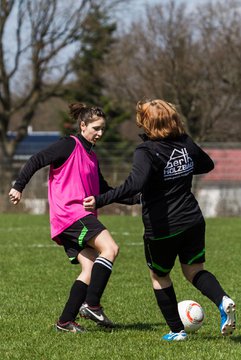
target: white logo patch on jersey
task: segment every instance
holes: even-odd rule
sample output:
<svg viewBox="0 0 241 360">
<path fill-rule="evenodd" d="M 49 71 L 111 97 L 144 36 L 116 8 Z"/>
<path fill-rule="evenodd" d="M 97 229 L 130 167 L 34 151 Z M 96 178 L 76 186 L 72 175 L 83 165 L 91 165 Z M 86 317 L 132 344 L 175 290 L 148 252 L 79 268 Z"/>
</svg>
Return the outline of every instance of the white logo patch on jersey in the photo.
<svg viewBox="0 0 241 360">
<path fill-rule="evenodd" d="M 174 149 L 164 169 L 164 180 L 167 180 L 183 176 L 185 176 L 193 172 L 193 161 L 191 157 L 189 157 L 188 153 L 185 147 L 181 149 L 177 150 L 178 149 Z"/>
</svg>

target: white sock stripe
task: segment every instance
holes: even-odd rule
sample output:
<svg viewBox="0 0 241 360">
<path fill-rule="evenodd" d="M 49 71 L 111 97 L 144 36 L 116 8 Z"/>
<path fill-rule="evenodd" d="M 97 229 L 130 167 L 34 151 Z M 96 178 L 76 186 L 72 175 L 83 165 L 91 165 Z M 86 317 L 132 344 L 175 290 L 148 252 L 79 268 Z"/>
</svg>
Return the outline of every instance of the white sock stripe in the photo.
<svg viewBox="0 0 241 360">
<path fill-rule="evenodd" d="M 95 261 L 95 263 L 98 263 L 102 265 L 112 271 L 112 266 L 105 263 L 101 261 L 97 258 Z"/>
<path fill-rule="evenodd" d="M 100 261 L 96 260 L 95 263 L 99 263 L 105 267 L 112 271 L 112 266 L 110 266 Z"/>
<path fill-rule="evenodd" d="M 113 263 L 107 259 L 103 257 L 100 256 L 95 259 L 98 260 L 99 260 L 103 262 L 112 267 L 113 265 Z"/>
</svg>

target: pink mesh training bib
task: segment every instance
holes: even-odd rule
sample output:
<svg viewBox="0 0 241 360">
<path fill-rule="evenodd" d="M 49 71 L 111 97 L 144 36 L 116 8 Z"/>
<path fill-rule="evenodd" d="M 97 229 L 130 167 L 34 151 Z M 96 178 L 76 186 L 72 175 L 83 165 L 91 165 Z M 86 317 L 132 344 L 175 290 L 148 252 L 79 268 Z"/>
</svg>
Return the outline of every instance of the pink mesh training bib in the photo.
<svg viewBox="0 0 241 360">
<path fill-rule="evenodd" d="M 54 169 L 52 165 L 50 167 L 48 192 L 48 196 L 50 209 L 50 219 L 51 235 L 52 239 L 59 243 L 57 236 L 76 221 L 81 218 L 92 213 L 85 210 L 82 204 L 84 198 L 91 195 L 99 195 L 99 189 L 98 164 L 96 154 L 92 151 L 89 153 L 86 151 L 81 143 L 76 137 L 72 136 L 75 139 L 76 145 L 72 153 L 63 165 L 58 168 Z M 96 211 L 93 215 L 97 216 Z"/>
</svg>

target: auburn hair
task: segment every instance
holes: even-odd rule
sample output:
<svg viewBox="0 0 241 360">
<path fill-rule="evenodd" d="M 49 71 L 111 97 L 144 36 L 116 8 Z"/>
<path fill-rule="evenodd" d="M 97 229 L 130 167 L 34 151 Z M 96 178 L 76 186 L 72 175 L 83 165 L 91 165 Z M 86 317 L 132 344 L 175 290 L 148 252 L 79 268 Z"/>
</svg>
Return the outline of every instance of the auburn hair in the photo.
<svg viewBox="0 0 241 360">
<path fill-rule="evenodd" d="M 174 105 L 170 103 L 160 99 L 151 100 L 139 101 L 136 106 L 136 123 L 138 127 L 142 128 L 146 134 L 150 139 L 167 138 L 167 137 L 176 138 L 185 133 L 184 125 Z"/>
</svg>

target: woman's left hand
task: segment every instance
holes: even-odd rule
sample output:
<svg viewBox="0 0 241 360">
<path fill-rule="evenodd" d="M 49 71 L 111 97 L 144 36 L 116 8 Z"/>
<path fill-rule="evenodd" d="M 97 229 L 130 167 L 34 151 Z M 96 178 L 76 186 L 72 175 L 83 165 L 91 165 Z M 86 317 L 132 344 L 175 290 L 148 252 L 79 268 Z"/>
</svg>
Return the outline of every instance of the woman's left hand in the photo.
<svg viewBox="0 0 241 360">
<path fill-rule="evenodd" d="M 95 211 L 96 207 L 96 203 L 95 198 L 94 196 L 89 196 L 84 199 L 83 204 L 85 210 L 88 211 L 92 212 Z"/>
</svg>

